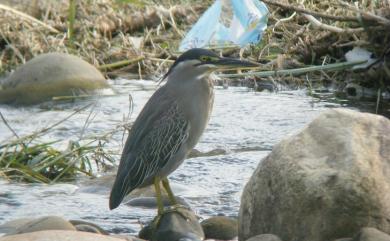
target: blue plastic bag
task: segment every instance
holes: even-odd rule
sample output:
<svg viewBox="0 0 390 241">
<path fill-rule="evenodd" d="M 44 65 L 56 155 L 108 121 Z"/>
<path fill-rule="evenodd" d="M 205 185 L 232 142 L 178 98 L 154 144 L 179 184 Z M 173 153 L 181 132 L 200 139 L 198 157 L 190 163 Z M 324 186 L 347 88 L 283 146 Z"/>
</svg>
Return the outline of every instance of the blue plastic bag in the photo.
<svg viewBox="0 0 390 241">
<path fill-rule="evenodd" d="M 269 11 L 264 3 L 258 0 L 217 0 L 201 17 L 187 34 L 180 44 L 179 51 L 185 51 L 185 50 L 197 47 L 222 47 L 226 46 L 237 45 L 242 47 L 251 43 L 257 43 L 261 40 L 262 32 L 266 29 Z"/>
</svg>

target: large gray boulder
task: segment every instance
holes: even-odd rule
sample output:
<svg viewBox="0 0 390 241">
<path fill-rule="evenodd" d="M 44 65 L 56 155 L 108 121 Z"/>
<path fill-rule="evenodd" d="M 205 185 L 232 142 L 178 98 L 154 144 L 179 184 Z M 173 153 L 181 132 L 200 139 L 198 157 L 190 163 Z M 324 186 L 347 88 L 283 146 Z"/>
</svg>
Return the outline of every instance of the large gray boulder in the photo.
<svg viewBox="0 0 390 241">
<path fill-rule="evenodd" d="M 390 122 L 387 118 L 377 115 L 356 112 L 351 110 L 335 109 L 324 112 L 299 133 L 284 140 L 274 147 L 273 151 L 261 162 L 246 185 L 242 195 L 239 217 L 239 240 L 245 240 L 258 234 L 271 233 L 279 236 L 282 240 L 301 241 L 325 241 L 354 236 L 361 228 L 366 226 L 375 227 L 383 232 L 390 233 Z"/>
<path fill-rule="evenodd" d="M 109 87 L 108 83 L 104 77 L 95 67 L 76 56 L 62 53 L 50 53 L 37 56 L 16 69 L 8 78 L 0 81 L 0 103 L 23 104 L 34 104 L 50 100 L 54 97 L 58 96 L 87 95 L 93 94 L 95 90 L 101 89 Z"/>
</svg>

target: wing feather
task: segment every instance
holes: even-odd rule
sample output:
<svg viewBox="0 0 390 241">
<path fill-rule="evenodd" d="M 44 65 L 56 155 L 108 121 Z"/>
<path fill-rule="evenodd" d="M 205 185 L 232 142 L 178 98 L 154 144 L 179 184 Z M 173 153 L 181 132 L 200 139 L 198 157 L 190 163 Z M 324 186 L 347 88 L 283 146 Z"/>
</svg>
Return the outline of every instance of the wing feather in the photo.
<svg viewBox="0 0 390 241">
<path fill-rule="evenodd" d="M 183 143 L 187 141 L 189 130 L 189 124 L 179 107 L 173 98 L 169 98 L 163 93 L 156 92 L 145 106 L 135 122 L 132 128 L 124 148 L 115 182 L 110 195 L 110 209 L 116 208 L 121 202 L 126 195 L 136 188 L 142 186 L 144 182 L 157 174 L 177 152 Z M 154 107 L 159 106 L 158 110 Z M 155 105 L 157 101 L 159 105 Z"/>
</svg>

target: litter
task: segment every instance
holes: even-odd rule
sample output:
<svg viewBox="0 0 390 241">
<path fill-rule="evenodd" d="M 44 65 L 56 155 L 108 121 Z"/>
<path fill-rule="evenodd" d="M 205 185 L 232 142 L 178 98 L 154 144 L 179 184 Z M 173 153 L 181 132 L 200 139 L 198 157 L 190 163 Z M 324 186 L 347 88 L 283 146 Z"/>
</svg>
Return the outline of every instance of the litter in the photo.
<svg viewBox="0 0 390 241">
<path fill-rule="evenodd" d="M 180 44 L 179 51 L 184 51 L 188 49 L 199 47 L 205 48 L 220 48 L 232 46 L 238 46 L 243 47 L 248 44 L 253 44 L 258 43 L 261 39 L 263 31 L 266 29 L 267 25 L 269 11 L 265 4 L 258 0 L 216 0 L 214 4 L 206 11 L 187 34 Z"/>
</svg>

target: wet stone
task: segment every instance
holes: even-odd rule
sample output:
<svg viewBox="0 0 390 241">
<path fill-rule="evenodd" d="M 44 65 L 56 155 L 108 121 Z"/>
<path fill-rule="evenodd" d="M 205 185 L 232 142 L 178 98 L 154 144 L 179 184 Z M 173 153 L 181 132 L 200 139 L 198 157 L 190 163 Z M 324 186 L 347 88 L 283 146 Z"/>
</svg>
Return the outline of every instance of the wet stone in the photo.
<svg viewBox="0 0 390 241">
<path fill-rule="evenodd" d="M 69 222 L 73 224 L 78 231 L 88 232 L 101 234 L 108 235 L 108 232 L 99 226 L 93 223 L 81 220 L 69 220 Z"/>
<path fill-rule="evenodd" d="M 145 227 L 140 231 L 139 236 L 141 238 L 154 241 L 170 241 L 189 240 L 197 241 L 203 240 L 204 234 L 201 225 L 200 225 L 197 217 L 193 211 L 187 208 L 183 207 L 174 207 L 176 208 L 167 209 L 161 216 L 154 219 L 151 224 Z"/>
<path fill-rule="evenodd" d="M 203 229 L 205 236 L 206 239 L 230 240 L 238 236 L 238 223 L 236 219 L 231 218 L 224 216 L 218 216 L 216 217 L 212 217 L 201 222 L 201 225 Z"/>
</svg>

